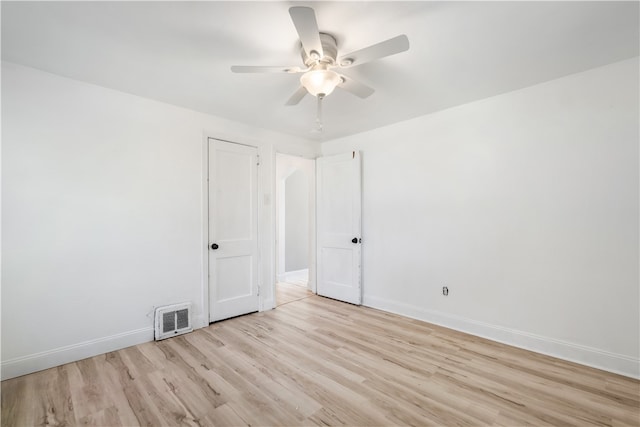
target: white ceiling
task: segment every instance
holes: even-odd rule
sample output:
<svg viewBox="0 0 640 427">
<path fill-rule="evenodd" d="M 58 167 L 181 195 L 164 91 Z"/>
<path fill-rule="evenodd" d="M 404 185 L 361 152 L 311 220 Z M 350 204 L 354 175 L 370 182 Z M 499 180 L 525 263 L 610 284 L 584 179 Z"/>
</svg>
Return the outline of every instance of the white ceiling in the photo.
<svg viewBox="0 0 640 427">
<path fill-rule="evenodd" d="M 312 140 L 326 140 L 357 133 L 639 55 L 639 2 L 185 2 L 2 2 L 2 59 L 102 86 Z M 320 30 L 336 36 L 340 53 L 345 54 L 403 33 L 409 37 L 411 50 L 342 72 L 376 89 L 372 96 L 364 100 L 337 89 L 324 100 L 325 132 L 320 135 L 309 133 L 315 121 L 315 98 L 307 95 L 297 106 L 287 107 L 283 104 L 299 86 L 297 74 L 232 74 L 230 65 L 300 65 L 299 42 L 287 10 L 291 5 L 309 5 L 315 9 Z"/>
</svg>

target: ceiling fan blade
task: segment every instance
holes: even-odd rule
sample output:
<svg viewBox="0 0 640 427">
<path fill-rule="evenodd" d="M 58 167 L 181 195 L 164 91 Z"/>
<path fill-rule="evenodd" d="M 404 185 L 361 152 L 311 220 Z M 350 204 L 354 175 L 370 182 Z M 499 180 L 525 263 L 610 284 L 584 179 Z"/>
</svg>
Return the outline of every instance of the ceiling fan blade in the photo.
<svg viewBox="0 0 640 427">
<path fill-rule="evenodd" d="M 366 98 L 374 93 L 375 91 L 374 89 L 366 85 L 348 77 L 344 75 L 340 75 L 343 81 L 337 86 L 342 89 L 351 93 L 361 98 Z"/>
<path fill-rule="evenodd" d="M 281 66 L 239 66 L 231 66 L 231 71 L 235 73 L 298 73 L 304 71 L 299 67 L 295 66 L 291 67 Z"/>
<path fill-rule="evenodd" d="M 301 42 L 303 48 L 308 56 L 311 57 L 314 51 L 319 55 L 318 59 L 323 58 L 323 50 L 318 27 L 314 10 L 309 7 L 303 7 L 297 6 L 289 8 L 289 12 Z"/>
<path fill-rule="evenodd" d="M 304 97 L 307 93 L 307 90 L 302 86 L 300 86 L 297 90 L 290 98 L 286 103 L 285 105 L 290 106 L 297 105 Z"/>
<path fill-rule="evenodd" d="M 340 57 L 337 62 L 341 67 L 345 68 L 359 65 L 381 58 L 403 52 L 409 49 L 409 41 L 406 35 L 401 35 L 370 46 Z"/>
</svg>

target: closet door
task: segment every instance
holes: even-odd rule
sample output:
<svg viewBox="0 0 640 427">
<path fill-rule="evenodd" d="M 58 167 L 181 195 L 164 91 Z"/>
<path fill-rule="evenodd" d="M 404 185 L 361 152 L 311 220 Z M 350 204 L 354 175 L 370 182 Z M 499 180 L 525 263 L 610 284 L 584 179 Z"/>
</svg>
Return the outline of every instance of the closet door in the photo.
<svg viewBox="0 0 640 427">
<path fill-rule="evenodd" d="M 210 322 L 258 311 L 258 280 L 257 199 L 257 148 L 248 146 L 210 139 L 209 144 L 209 312 Z"/>
</svg>

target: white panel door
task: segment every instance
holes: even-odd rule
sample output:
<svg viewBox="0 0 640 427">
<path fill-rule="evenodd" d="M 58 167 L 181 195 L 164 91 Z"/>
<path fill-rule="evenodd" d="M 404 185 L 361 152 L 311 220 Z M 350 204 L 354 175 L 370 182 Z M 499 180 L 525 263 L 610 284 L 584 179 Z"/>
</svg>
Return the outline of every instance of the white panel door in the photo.
<svg viewBox="0 0 640 427">
<path fill-rule="evenodd" d="M 211 322 L 258 311 L 258 281 L 257 200 L 257 148 L 213 139 L 209 139 L 209 315 Z"/>
<path fill-rule="evenodd" d="M 349 152 L 349 153 L 317 159 L 317 291 L 320 295 L 355 304 L 361 304 L 362 299 L 361 278 L 361 191 L 360 158 L 359 152 Z"/>
</svg>

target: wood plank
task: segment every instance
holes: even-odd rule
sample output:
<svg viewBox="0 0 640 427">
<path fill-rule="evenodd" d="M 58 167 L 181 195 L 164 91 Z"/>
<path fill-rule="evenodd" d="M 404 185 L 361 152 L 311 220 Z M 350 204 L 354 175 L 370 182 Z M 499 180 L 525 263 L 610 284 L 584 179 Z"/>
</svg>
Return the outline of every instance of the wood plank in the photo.
<svg viewBox="0 0 640 427">
<path fill-rule="evenodd" d="M 310 291 L 308 290 L 306 286 L 302 286 L 300 285 L 283 282 L 276 283 L 276 306 L 280 306 L 292 302 L 309 297 L 315 295 Z"/>
</svg>

